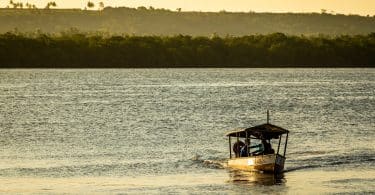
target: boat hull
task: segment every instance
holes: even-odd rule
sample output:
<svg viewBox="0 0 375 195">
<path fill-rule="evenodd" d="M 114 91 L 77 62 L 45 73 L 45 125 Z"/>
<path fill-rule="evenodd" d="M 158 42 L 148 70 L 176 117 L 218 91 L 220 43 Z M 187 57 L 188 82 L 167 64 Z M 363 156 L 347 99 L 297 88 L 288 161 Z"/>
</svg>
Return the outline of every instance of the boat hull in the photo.
<svg viewBox="0 0 375 195">
<path fill-rule="evenodd" d="M 228 160 L 228 167 L 241 170 L 252 171 L 275 172 L 273 173 L 283 172 L 285 159 L 283 156 L 276 154 L 269 154 L 267 155 L 261 155 L 257 156 L 245 157 L 233 158 Z"/>
</svg>

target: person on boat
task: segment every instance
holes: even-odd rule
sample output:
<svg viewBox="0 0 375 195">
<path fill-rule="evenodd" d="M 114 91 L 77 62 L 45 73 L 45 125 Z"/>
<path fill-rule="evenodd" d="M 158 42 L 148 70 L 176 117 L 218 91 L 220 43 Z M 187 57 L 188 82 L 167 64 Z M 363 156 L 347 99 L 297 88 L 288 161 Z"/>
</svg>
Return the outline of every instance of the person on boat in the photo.
<svg viewBox="0 0 375 195">
<path fill-rule="evenodd" d="M 268 143 L 267 140 L 263 139 L 262 140 L 262 144 L 264 149 L 263 154 L 270 154 L 274 153 L 274 150 L 273 150 L 271 145 L 269 141 Z"/>
<path fill-rule="evenodd" d="M 236 141 L 238 142 L 234 143 L 233 147 L 233 151 L 234 151 L 236 157 L 240 157 L 241 148 L 245 145 L 244 142 L 243 142 L 239 140 L 240 141 Z"/>
<path fill-rule="evenodd" d="M 266 139 L 261 139 L 262 145 L 262 150 L 259 151 L 258 154 L 264 154 L 262 155 L 269 154 L 274 154 L 275 152 L 271 145 L 270 140 L 267 141 Z"/>
<path fill-rule="evenodd" d="M 248 155 L 249 140 L 248 139 L 244 142 L 246 143 L 241 147 L 240 153 L 240 157 L 248 157 L 249 153 Z"/>
</svg>

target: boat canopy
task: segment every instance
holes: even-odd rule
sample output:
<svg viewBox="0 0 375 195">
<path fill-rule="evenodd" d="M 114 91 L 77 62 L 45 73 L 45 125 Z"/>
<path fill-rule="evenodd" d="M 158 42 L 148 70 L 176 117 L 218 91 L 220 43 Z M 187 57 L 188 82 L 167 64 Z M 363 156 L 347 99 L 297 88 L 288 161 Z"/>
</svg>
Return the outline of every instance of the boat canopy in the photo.
<svg viewBox="0 0 375 195">
<path fill-rule="evenodd" d="M 242 128 L 236 129 L 226 134 L 227 135 L 225 136 L 246 138 L 252 136 L 259 139 L 275 139 L 279 138 L 280 135 L 284 134 L 289 133 L 289 131 L 281 127 L 276 126 L 268 123 L 260 125 L 256 126 L 247 128 Z"/>
</svg>

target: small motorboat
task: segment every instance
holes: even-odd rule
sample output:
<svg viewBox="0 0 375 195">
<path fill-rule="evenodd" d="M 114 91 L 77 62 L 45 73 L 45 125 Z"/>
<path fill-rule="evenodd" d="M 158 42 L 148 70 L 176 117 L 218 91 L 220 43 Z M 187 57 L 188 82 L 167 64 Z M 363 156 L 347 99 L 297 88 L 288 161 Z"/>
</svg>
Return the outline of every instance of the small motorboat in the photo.
<svg viewBox="0 0 375 195">
<path fill-rule="evenodd" d="M 289 131 L 281 127 L 269 123 L 269 113 L 267 110 L 267 123 L 247 128 L 240 128 L 232 131 L 226 134 L 229 138 L 229 154 L 228 167 L 241 170 L 269 172 L 278 173 L 282 172 L 284 168 L 285 158 Z M 277 143 L 278 139 L 278 144 L 276 152 L 272 147 L 272 142 Z M 235 143 L 232 145 L 232 138 L 235 138 Z M 285 138 L 283 140 L 283 134 L 286 134 Z"/>
</svg>

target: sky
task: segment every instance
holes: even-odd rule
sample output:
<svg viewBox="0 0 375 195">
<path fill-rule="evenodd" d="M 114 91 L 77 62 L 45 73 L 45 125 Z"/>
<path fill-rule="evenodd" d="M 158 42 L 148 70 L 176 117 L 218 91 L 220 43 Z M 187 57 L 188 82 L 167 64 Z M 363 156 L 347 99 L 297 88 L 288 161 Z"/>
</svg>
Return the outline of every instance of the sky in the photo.
<svg viewBox="0 0 375 195">
<path fill-rule="evenodd" d="M 143 6 L 147 7 L 152 6 L 156 8 L 164 8 L 172 10 L 176 10 L 176 8 L 180 8 L 184 11 L 219 11 L 223 10 L 230 11 L 238 11 L 247 12 L 251 11 L 260 12 L 319 12 L 323 9 L 330 13 L 354 14 L 375 16 L 375 0 L 90 0 L 97 4 L 101 1 L 107 6 L 118 7 L 136 7 Z M 84 8 L 88 1 L 89 0 L 54 0 L 57 4 L 59 8 Z M 48 2 L 53 0 L 12 0 L 15 2 L 21 2 L 25 3 L 28 2 L 34 4 L 38 7 L 44 7 Z M 8 4 L 9 0 L 0 0 L 0 7 L 4 7 Z"/>
</svg>

